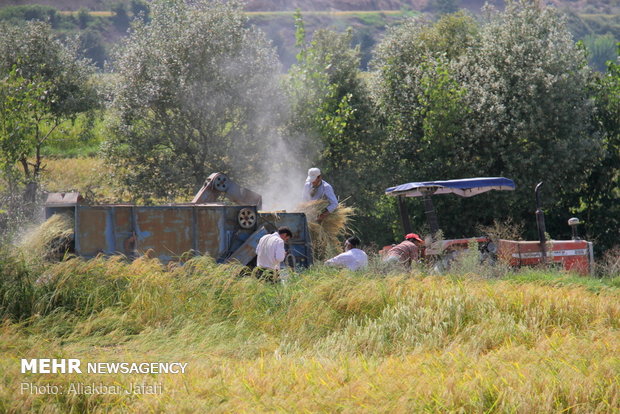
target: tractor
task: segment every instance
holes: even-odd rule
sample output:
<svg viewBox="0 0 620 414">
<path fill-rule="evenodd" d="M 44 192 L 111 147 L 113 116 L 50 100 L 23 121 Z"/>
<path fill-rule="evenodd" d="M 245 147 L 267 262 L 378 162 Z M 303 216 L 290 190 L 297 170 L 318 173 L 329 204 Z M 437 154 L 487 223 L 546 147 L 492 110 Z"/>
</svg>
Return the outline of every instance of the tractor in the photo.
<svg viewBox="0 0 620 414">
<path fill-rule="evenodd" d="M 546 231 L 544 217 L 542 210 L 540 193 L 542 182 L 535 187 L 537 207 L 536 216 L 539 237 L 539 241 L 492 240 L 484 235 L 470 238 L 434 240 L 440 228 L 432 197 L 444 194 L 452 194 L 462 197 L 471 197 L 489 191 L 514 191 L 515 182 L 505 177 L 479 177 L 472 178 L 440 181 L 412 182 L 385 189 L 385 195 L 397 197 L 400 216 L 405 233 L 411 233 L 411 226 L 405 205 L 405 197 L 422 197 L 425 209 L 427 223 L 431 233 L 425 253 L 426 257 L 439 263 L 447 263 L 472 243 L 477 244 L 483 258 L 501 259 L 513 267 L 544 265 L 554 265 L 569 271 L 574 271 L 584 275 L 594 273 L 593 243 L 579 238 L 577 228 L 579 220 L 572 217 L 568 222 L 572 229 L 572 240 L 546 240 Z"/>
</svg>

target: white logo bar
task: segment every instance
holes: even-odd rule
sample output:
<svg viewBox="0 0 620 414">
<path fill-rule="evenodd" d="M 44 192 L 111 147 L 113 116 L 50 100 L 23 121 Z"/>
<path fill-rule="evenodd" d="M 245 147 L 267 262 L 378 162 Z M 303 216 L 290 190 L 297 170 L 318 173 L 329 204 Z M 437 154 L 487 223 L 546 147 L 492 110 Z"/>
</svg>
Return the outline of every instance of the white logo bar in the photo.
<svg viewBox="0 0 620 414">
<path fill-rule="evenodd" d="M 548 256 L 553 257 L 559 257 L 582 256 L 588 256 L 587 249 L 577 249 L 575 250 L 560 250 L 548 252 Z M 511 257 L 524 259 L 537 258 L 542 258 L 542 252 L 526 252 L 522 253 L 513 253 Z"/>
</svg>

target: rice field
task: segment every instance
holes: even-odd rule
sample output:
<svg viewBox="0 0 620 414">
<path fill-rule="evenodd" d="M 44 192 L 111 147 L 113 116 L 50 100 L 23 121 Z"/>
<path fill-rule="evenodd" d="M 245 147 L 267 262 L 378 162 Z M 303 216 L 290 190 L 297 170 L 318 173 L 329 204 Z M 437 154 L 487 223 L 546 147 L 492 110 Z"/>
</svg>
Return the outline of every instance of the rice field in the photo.
<svg viewBox="0 0 620 414">
<path fill-rule="evenodd" d="M 474 268 L 463 267 L 439 276 L 420 266 L 409 272 L 385 269 L 372 262 L 369 270 L 354 272 L 318 266 L 292 277 L 285 285 L 272 285 L 243 275 L 240 266 L 215 264 L 210 258 L 197 257 L 180 266 L 168 267 L 146 257 L 130 263 L 120 258 L 73 259 L 55 264 L 29 261 L 13 251 L 0 254 L 0 310 L 4 321 L 0 326 L 0 411 L 5 412 L 352 412 L 581 413 L 611 413 L 620 411 L 620 284 L 618 278 L 586 278 L 554 271 L 530 270 L 485 277 Z M 187 362 L 185 374 L 21 374 L 20 358 L 76 358 L 86 362 Z M 120 387 L 121 394 L 49 393 L 22 392 L 23 384 L 58 386 L 67 391 L 76 382 Z M 153 394 L 128 393 L 134 384 L 159 386 Z"/>
</svg>

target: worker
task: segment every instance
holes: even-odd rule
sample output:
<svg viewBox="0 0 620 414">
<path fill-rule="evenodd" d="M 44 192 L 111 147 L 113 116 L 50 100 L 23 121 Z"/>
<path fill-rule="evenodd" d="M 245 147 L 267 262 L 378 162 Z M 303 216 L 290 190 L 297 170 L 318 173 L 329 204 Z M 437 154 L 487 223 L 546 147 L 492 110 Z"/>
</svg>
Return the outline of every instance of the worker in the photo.
<svg viewBox="0 0 620 414">
<path fill-rule="evenodd" d="M 317 218 L 317 221 L 320 222 L 329 214 L 333 212 L 338 206 L 338 201 L 331 185 L 323 180 L 320 169 L 318 168 L 310 168 L 308 171 L 308 175 L 304 187 L 302 195 L 302 200 L 305 202 L 324 199 L 328 201 L 327 207 L 321 212 Z"/>
<path fill-rule="evenodd" d="M 356 237 L 351 237 L 345 241 L 344 248 L 345 252 L 338 255 L 333 258 L 326 261 L 325 264 L 329 266 L 345 267 L 351 270 L 357 270 L 367 266 L 368 264 L 368 258 L 365 252 L 359 248 L 361 241 Z"/>
<path fill-rule="evenodd" d="M 407 267 L 410 267 L 412 263 L 416 263 L 420 258 L 420 251 L 424 245 L 424 242 L 418 234 L 410 233 L 405 236 L 405 240 L 399 244 L 392 247 L 387 253 L 384 259 L 384 262 L 388 262 L 399 263 Z"/>
<path fill-rule="evenodd" d="M 281 262 L 286 258 L 286 253 L 284 246 L 285 242 L 292 238 L 292 231 L 287 227 L 280 227 L 276 232 L 262 236 L 256 248 L 257 260 L 257 267 L 255 270 L 255 277 L 275 283 L 279 280 L 279 271 Z"/>
</svg>

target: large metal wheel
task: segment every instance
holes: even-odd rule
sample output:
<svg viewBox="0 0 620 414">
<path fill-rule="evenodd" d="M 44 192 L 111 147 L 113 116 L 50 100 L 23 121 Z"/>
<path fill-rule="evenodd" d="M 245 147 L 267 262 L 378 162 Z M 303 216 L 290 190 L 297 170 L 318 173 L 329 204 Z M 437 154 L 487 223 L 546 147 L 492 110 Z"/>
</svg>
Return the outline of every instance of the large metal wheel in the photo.
<svg viewBox="0 0 620 414">
<path fill-rule="evenodd" d="M 249 229 L 255 226 L 257 219 L 256 213 L 252 209 L 248 208 L 243 208 L 239 211 L 238 218 L 238 222 L 241 228 L 245 229 Z"/>
</svg>

